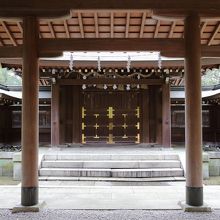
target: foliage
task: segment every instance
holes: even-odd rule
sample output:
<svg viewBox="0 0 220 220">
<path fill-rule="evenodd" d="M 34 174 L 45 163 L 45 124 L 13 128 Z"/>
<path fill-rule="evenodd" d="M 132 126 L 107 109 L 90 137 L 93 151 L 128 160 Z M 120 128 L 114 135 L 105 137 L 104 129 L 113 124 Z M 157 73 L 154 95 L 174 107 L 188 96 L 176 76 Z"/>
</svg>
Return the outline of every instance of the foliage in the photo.
<svg viewBox="0 0 220 220">
<path fill-rule="evenodd" d="M 210 70 L 211 69 L 207 70 L 204 76 L 202 76 L 202 86 L 210 86 L 220 84 L 220 69 L 214 69 Z"/>
<path fill-rule="evenodd" d="M 22 82 L 21 77 L 17 75 L 15 75 L 15 73 L 11 70 L 6 69 L 8 68 L 1 68 L 0 66 L 0 84 L 8 86 L 21 86 Z"/>
</svg>

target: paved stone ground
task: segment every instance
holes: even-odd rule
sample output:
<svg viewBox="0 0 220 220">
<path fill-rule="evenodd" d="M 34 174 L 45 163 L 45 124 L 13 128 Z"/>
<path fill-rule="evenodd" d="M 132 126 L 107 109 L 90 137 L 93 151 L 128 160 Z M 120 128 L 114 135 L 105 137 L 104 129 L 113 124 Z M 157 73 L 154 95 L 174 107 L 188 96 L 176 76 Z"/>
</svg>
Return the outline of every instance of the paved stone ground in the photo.
<svg viewBox="0 0 220 220">
<path fill-rule="evenodd" d="M 147 210 L 149 211 L 139 210 L 129 210 L 101 211 L 95 210 L 91 211 L 77 210 L 43 210 L 38 213 L 22 213 L 12 214 L 9 210 L 1 209 L 0 212 L 0 219 L 3 220 L 207 220 L 220 220 L 220 210 L 216 210 L 210 213 L 185 213 L 182 211 L 173 210 L 169 211 L 153 211 Z"/>
</svg>

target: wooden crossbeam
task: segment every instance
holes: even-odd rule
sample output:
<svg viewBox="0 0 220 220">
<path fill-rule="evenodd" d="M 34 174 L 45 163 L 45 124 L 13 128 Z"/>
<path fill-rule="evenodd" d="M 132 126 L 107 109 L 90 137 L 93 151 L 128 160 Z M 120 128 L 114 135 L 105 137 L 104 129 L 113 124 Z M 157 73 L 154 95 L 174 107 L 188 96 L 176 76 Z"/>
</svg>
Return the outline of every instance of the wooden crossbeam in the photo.
<svg viewBox="0 0 220 220">
<path fill-rule="evenodd" d="M 82 39 L 83 38 L 86 37 L 84 35 L 84 31 L 82 17 L 81 12 L 78 12 L 77 14 L 80 31 Z"/>
<path fill-rule="evenodd" d="M 17 43 L 10 31 L 8 27 L 7 26 L 7 25 L 5 21 L 1 21 L 1 25 L 2 25 L 9 38 L 14 46 L 17 46 Z"/>
<path fill-rule="evenodd" d="M 176 21 L 172 22 L 172 23 L 168 36 L 168 38 L 172 38 L 174 31 L 174 30 L 176 26 Z"/>
<path fill-rule="evenodd" d="M 218 34 L 220 27 L 220 23 L 219 21 L 215 28 L 208 42 L 208 45 L 211 45 L 212 44 L 214 40 L 216 35 Z"/>
<path fill-rule="evenodd" d="M 93 38 L 79 39 L 81 38 L 63 39 L 39 39 L 39 50 L 46 52 L 52 52 L 75 51 L 161 51 L 165 50 L 168 51 L 172 50 L 183 51 L 184 49 L 184 39 L 163 39 L 157 38 L 153 39 L 145 38 L 103 38 L 99 39 Z"/>
<path fill-rule="evenodd" d="M 52 21 L 51 23 L 49 20 L 48 25 L 52 38 L 56 38 L 56 36 L 53 28 Z"/>
<path fill-rule="evenodd" d="M 144 38 L 122 38 L 124 39 L 116 38 L 118 39 L 104 38 L 100 39 L 94 38 L 89 38 L 85 39 L 77 38 L 63 39 L 39 39 L 38 47 L 39 51 L 39 57 L 51 57 L 60 56 L 63 51 L 161 51 L 162 56 L 173 57 L 184 57 L 184 39 L 174 39 L 156 38 L 152 39 Z M 5 46 L 0 48 L 0 58 L 11 58 L 22 57 L 22 46 Z M 202 57 L 220 57 L 220 46 L 210 46 L 202 45 L 201 47 Z"/>
<path fill-rule="evenodd" d="M 99 28 L 98 19 L 98 15 L 96 11 L 94 14 L 94 20 L 95 28 L 95 32 L 96 38 L 99 38 Z"/>
<path fill-rule="evenodd" d="M 61 79 L 57 81 L 58 84 L 63 85 L 81 85 L 85 84 L 89 85 L 100 84 L 105 84 L 110 85 L 119 84 L 123 85 L 132 84 L 137 84 L 144 85 L 142 84 L 151 85 L 160 85 L 164 83 L 164 80 L 162 79 L 141 79 L 141 80 L 129 78 L 119 78 L 115 79 L 105 78 L 100 78 L 96 79 L 94 78 L 92 79 L 85 79 L 87 80 L 79 79 Z"/>
<path fill-rule="evenodd" d="M 128 38 L 129 34 L 129 28 L 130 24 L 129 26 L 130 20 L 130 12 L 127 12 L 126 21 L 126 25 L 125 34 L 125 38 Z"/>
<path fill-rule="evenodd" d="M 141 25 L 139 37 L 142 38 L 143 36 L 146 19 L 147 13 L 146 11 L 144 12 L 143 12 Z"/>
<path fill-rule="evenodd" d="M 154 38 L 156 38 L 158 34 L 160 26 L 160 21 L 158 19 L 156 26 L 154 34 Z"/>
<path fill-rule="evenodd" d="M 66 34 L 67 38 L 70 38 L 70 34 L 68 25 L 67 20 L 64 20 L 64 27 Z"/>
<path fill-rule="evenodd" d="M 112 11 L 110 14 L 110 35 L 112 39 L 114 36 L 114 14 Z"/>
</svg>

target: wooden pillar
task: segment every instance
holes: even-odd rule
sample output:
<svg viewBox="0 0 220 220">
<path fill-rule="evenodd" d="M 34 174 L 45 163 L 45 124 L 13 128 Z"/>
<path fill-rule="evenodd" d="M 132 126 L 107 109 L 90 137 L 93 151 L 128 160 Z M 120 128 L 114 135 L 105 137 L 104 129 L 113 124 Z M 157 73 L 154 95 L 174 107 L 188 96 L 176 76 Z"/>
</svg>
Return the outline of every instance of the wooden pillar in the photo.
<svg viewBox="0 0 220 220">
<path fill-rule="evenodd" d="M 37 50 L 38 46 L 38 38 L 39 34 L 38 27 L 38 22 L 36 17 L 25 17 L 23 20 L 23 62 L 22 85 L 22 177 L 21 200 L 21 204 L 24 206 L 30 206 L 38 204 L 38 153 L 39 135 L 38 100 L 38 79 L 39 75 L 38 70 L 38 54 Z"/>
<path fill-rule="evenodd" d="M 162 145 L 166 147 L 170 147 L 171 145 L 171 112 L 170 95 L 170 85 L 168 84 L 163 84 L 162 87 Z"/>
<path fill-rule="evenodd" d="M 81 86 L 74 86 L 72 87 L 73 95 L 73 109 L 73 126 L 72 143 L 80 143 L 83 141 L 81 140 L 82 134 L 82 128 L 81 109 L 82 108 L 81 103 Z"/>
<path fill-rule="evenodd" d="M 203 187 L 202 164 L 202 140 L 201 107 L 201 65 L 200 60 L 201 56 L 200 35 L 200 19 L 198 15 L 193 13 L 185 19 L 185 119 L 186 125 L 185 130 L 186 138 L 185 136 L 186 150 L 186 204 L 193 206 L 199 206 L 203 205 Z"/>
<path fill-rule="evenodd" d="M 161 86 L 155 86 L 155 90 L 156 96 L 154 101 L 155 103 L 156 119 L 155 123 L 156 121 L 156 143 L 160 145 L 162 145 L 162 90 Z"/>
<path fill-rule="evenodd" d="M 148 143 L 150 142 L 149 137 L 149 94 L 148 89 L 146 89 L 141 91 L 141 96 L 140 100 L 142 108 L 141 106 L 141 142 L 144 143 Z"/>
<path fill-rule="evenodd" d="M 51 89 L 51 125 L 51 144 L 52 146 L 56 146 L 60 144 L 60 88 L 59 84 L 52 84 Z"/>
</svg>

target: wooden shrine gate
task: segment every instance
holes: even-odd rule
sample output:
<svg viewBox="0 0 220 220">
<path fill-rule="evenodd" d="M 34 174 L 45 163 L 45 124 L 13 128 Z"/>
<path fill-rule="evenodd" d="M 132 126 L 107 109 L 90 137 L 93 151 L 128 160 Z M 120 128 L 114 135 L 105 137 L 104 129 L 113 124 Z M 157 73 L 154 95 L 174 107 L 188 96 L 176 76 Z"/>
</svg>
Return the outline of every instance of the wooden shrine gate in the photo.
<svg viewBox="0 0 220 220">
<path fill-rule="evenodd" d="M 82 113 L 82 143 L 87 143 L 98 142 L 111 144 L 118 143 L 140 143 L 140 116 L 139 97 L 139 93 L 134 91 L 124 92 L 116 92 L 99 91 L 95 92 L 83 92 Z"/>
</svg>

